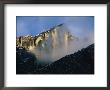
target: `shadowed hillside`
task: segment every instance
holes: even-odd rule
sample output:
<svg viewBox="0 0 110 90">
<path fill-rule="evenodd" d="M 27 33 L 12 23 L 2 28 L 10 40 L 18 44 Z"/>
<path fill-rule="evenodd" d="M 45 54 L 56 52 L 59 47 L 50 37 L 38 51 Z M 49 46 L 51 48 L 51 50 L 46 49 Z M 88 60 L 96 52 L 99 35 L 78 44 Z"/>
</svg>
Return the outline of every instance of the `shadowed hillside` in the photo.
<svg viewBox="0 0 110 90">
<path fill-rule="evenodd" d="M 41 69 L 40 69 L 38 73 L 42 73 L 43 75 L 43 73 L 48 74 L 93 74 L 94 72 L 94 46 L 93 44 L 87 47 L 88 48 L 82 49 L 82 50 L 70 55 L 68 55 L 53 63 Z"/>
<path fill-rule="evenodd" d="M 40 66 L 40 64 L 38 67 L 37 63 L 34 62 L 37 60 L 35 56 L 31 53 L 25 50 L 26 49 L 21 49 L 17 48 L 17 63 L 16 61 L 17 69 L 16 67 L 17 72 L 15 73 L 20 74 L 94 74 L 94 44 L 93 44 L 89 46 L 88 47 L 81 50 L 73 54 L 69 55 L 66 56 L 48 65 L 44 66 Z"/>
<path fill-rule="evenodd" d="M 35 56 L 33 56 L 35 55 L 29 52 L 24 48 L 22 48 L 16 47 L 16 74 L 32 74 L 34 72 L 35 68 L 36 64 L 35 66 L 35 61 L 37 60 Z"/>
</svg>

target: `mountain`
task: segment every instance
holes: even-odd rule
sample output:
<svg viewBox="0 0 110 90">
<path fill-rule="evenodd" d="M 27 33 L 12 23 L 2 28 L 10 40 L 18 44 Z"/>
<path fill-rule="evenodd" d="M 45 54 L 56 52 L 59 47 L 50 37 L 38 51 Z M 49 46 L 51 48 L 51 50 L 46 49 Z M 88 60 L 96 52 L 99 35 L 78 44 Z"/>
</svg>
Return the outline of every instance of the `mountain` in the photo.
<svg viewBox="0 0 110 90">
<path fill-rule="evenodd" d="M 17 37 L 16 40 L 16 73 L 19 74 L 93 74 L 94 72 L 94 44 L 88 43 L 88 41 L 87 39 L 81 40 L 82 39 L 78 37 L 78 38 L 70 33 L 68 29 L 64 24 L 60 24 L 50 29 L 35 36 L 28 35 L 24 36 Z M 91 46 L 88 46 L 89 45 Z M 79 50 L 81 51 L 78 51 Z"/>
<path fill-rule="evenodd" d="M 16 46 L 19 47 L 23 47 L 28 50 L 31 50 L 32 48 L 39 47 L 40 49 L 40 47 L 44 49 L 45 49 L 47 45 L 47 47 L 56 48 L 59 44 L 63 44 L 61 43 L 65 44 L 69 43 L 67 41 L 74 39 L 75 37 L 72 36 L 67 28 L 64 24 L 60 24 L 58 25 L 53 27 L 46 31 L 39 34 L 35 36 L 28 35 L 24 36 L 20 36 L 16 38 Z"/>
<path fill-rule="evenodd" d="M 53 27 L 46 31 L 39 34 L 35 36 L 28 35 L 24 36 L 17 37 L 16 40 L 16 47 L 23 48 L 24 48 L 32 53 L 36 56 L 39 61 L 40 62 L 51 63 L 58 59 L 59 59 L 64 56 L 67 55 L 68 51 L 69 51 L 71 42 L 79 40 L 78 39 L 78 38 L 72 35 L 71 34 L 66 26 L 67 25 L 61 24 L 58 25 Z"/>
</svg>

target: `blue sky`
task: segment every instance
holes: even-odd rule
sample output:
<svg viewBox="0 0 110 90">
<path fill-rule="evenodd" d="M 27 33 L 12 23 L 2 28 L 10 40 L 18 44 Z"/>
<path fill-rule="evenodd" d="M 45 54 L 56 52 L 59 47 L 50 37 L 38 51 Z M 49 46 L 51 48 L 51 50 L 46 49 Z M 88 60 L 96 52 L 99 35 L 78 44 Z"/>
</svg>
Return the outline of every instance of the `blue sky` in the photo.
<svg viewBox="0 0 110 90">
<path fill-rule="evenodd" d="M 67 27 L 68 27 L 71 32 L 72 33 L 80 36 L 87 35 L 89 31 L 90 32 L 93 32 L 94 30 L 94 16 L 16 16 L 16 22 L 17 36 L 19 36 L 30 35 L 35 36 L 35 35 L 47 30 L 50 28 L 52 28 L 52 27 L 62 23 L 65 23 Z"/>
</svg>

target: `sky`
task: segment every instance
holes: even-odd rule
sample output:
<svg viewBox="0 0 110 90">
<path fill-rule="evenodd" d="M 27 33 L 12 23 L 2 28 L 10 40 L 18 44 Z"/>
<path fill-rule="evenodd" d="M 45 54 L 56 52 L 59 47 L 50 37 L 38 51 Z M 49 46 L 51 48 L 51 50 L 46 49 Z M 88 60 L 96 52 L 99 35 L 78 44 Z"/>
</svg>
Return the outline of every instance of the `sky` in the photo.
<svg viewBox="0 0 110 90">
<path fill-rule="evenodd" d="M 85 36 L 94 31 L 94 16 L 16 16 L 16 26 L 17 36 L 21 36 L 30 35 L 34 36 L 44 31 L 46 31 L 55 26 L 60 24 L 64 23 L 71 32 L 72 33 L 76 35 L 77 36 Z"/>
</svg>

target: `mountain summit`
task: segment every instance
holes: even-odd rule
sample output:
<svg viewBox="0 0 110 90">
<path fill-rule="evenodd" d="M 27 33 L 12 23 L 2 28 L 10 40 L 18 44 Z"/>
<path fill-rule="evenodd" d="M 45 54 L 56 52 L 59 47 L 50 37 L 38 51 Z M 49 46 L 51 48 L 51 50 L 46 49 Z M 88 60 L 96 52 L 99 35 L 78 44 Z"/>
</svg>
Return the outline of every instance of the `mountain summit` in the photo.
<svg viewBox="0 0 110 90">
<path fill-rule="evenodd" d="M 17 47 L 21 47 L 26 49 L 34 53 L 39 60 L 50 61 L 48 60 L 53 60 L 53 61 L 58 59 L 66 55 L 68 51 L 70 43 L 74 40 L 78 40 L 77 39 L 76 37 L 71 35 L 68 28 L 64 25 L 66 24 L 60 24 L 52 28 L 50 28 L 50 29 L 35 36 L 34 37 L 30 35 L 17 37 L 16 42 Z"/>
</svg>

